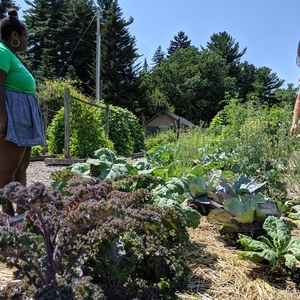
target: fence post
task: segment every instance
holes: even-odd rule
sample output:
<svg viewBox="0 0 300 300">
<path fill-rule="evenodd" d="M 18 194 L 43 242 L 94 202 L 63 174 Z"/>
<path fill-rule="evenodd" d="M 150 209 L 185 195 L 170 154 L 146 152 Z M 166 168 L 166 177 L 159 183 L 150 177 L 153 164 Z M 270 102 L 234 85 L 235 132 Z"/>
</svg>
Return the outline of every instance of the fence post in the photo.
<svg viewBox="0 0 300 300">
<path fill-rule="evenodd" d="M 142 126 L 145 136 L 147 132 L 146 131 L 145 121 L 145 117 L 146 116 L 142 115 Z"/>
<path fill-rule="evenodd" d="M 177 139 L 179 139 L 180 125 L 180 118 L 178 118 L 177 129 Z"/>
<path fill-rule="evenodd" d="M 109 136 L 109 103 L 107 102 L 105 102 L 106 106 L 106 112 L 105 127 L 105 135 L 108 140 Z"/>
<path fill-rule="evenodd" d="M 70 158 L 69 149 L 70 131 L 70 99 L 69 88 L 65 88 L 64 93 L 64 107 L 65 125 L 65 131 L 64 150 L 64 154 L 65 158 Z"/>
</svg>

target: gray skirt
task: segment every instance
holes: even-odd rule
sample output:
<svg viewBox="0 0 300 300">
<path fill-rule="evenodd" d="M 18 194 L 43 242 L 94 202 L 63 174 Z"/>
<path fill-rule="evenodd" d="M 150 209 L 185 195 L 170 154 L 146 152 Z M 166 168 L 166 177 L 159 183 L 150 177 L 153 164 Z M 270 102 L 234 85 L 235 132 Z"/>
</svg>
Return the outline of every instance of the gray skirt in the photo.
<svg viewBox="0 0 300 300">
<path fill-rule="evenodd" d="M 28 147 L 36 145 L 45 145 L 45 139 L 41 114 L 38 102 L 35 95 L 16 92 L 8 90 L 4 90 L 5 94 L 5 101 L 7 117 L 7 129 L 5 139 L 14 143 L 20 146 L 24 146 Z"/>
</svg>

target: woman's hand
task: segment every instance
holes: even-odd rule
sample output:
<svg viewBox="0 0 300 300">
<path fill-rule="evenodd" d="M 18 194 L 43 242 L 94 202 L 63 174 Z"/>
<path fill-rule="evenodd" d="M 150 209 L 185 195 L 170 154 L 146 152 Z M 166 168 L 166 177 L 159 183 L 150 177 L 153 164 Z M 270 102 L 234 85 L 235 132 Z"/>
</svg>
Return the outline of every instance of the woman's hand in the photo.
<svg viewBox="0 0 300 300">
<path fill-rule="evenodd" d="M 298 129 L 298 125 L 296 122 L 294 125 L 293 123 L 290 129 L 290 133 L 292 136 L 295 135 Z M 1 128 L 0 130 L 1 132 Z"/>
</svg>

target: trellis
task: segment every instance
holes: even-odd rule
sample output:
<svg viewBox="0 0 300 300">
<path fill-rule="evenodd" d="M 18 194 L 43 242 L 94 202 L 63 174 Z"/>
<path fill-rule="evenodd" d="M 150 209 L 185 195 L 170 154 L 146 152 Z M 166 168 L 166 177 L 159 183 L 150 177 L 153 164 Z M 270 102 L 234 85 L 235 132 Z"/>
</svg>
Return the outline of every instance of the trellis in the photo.
<svg viewBox="0 0 300 300">
<path fill-rule="evenodd" d="M 64 129 L 65 133 L 64 137 L 64 155 L 66 159 L 70 158 L 70 143 L 69 145 L 70 137 L 70 92 L 69 88 L 65 88 L 64 93 L 64 111 L 65 125 Z M 106 110 L 105 115 L 105 134 L 106 138 L 109 138 L 109 123 L 110 107 L 108 102 L 106 102 L 105 109 Z M 47 123 L 47 118 L 48 110 L 47 106 L 45 106 L 44 111 L 44 130 L 46 134 L 48 124 Z M 85 101 L 80 99 L 74 98 L 77 101 L 83 102 L 87 105 L 93 106 L 102 109 L 104 108 L 94 103 Z M 142 127 L 145 131 L 145 120 L 143 116 L 142 119 Z M 128 122 L 129 116 L 127 112 L 126 116 L 126 120 L 128 124 Z"/>
</svg>

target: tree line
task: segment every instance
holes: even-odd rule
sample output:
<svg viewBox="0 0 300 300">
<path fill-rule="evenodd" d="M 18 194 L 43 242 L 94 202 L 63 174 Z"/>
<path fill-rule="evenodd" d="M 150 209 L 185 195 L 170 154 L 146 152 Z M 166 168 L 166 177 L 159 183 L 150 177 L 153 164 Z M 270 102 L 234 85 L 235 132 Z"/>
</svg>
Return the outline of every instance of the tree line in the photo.
<svg viewBox="0 0 300 300">
<path fill-rule="evenodd" d="M 284 82 L 268 66 L 256 68 L 254 64 L 241 60 L 248 48 L 241 49 L 238 42 L 227 32 L 213 33 L 205 46 L 196 47 L 185 32 L 181 31 L 174 35 L 166 54 L 160 45 L 155 52 L 150 66 L 146 59 L 141 64 L 135 37 L 130 34 L 129 27 L 134 21 L 133 17 L 125 20 L 118 0 L 30 0 L 25 0 L 27 7 L 23 14 L 23 18 L 29 30 L 29 49 L 20 55 L 21 59 L 37 80 L 38 87 L 42 87 L 45 80 L 60 80 L 70 79 L 80 91 L 91 98 L 95 98 L 96 58 L 96 37 L 97 27 L 96 12 L 99 7 L 101 11 L 100 23 L 101 33 L 101 63 L 102 97 L 104 101 L 130 110 L 141 120 L 143 115 L 146 120 L 163 110 L 167 110 L 185 118 L 197 125 L 201 122 L 209 123 L 216 114 L 233 98 L 245 102 L 250 100 L 271 106 L 285 102 L 293 103 L 298 89 L 289 83 L 287 89 L 282 88 Z M 0 16 L 4 17 L 8 8 L 13 7 L 21 8 L 14 1 L 1 1 Z"/>
</svg>

